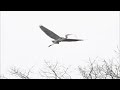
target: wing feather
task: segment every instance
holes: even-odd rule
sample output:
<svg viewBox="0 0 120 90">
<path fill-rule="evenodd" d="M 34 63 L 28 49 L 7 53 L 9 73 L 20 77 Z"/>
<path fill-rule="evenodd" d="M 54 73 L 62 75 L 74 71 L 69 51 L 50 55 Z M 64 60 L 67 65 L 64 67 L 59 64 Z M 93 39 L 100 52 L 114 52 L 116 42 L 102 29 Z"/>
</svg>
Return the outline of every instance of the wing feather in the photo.
<svg viewBox="0 0 120 90">
<path fill-rule="evenodd" d="M 46 34 L 51 38 L 55 39 L 56 40 L 60 38 L 59 36 L 45 27 L 44 26 L 40 26 L 40 27 L 45 34 Z"/>
<path fill-rule="evenodd" d="M 81 39 L 65 39 L 61 41 L 65 42 L 64 41 L 68 42 L 77 41 L 84 41 Z"/>
</svg>

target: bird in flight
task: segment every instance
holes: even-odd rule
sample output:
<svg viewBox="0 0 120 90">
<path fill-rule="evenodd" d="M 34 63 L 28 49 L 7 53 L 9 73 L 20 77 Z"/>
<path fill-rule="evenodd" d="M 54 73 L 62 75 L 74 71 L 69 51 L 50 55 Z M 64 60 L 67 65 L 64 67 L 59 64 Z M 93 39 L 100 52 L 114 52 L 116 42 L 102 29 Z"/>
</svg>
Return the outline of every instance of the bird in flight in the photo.
<svg viewBox="0 0 120 90">
<path fill-rule="evenodd" d="M 51 42 L 53 42 L 54 43 L 48 46 L 49 47 L 55 44 L 59 44 L 59 42 L 69 42 L 80 41 L 84 41 L 81 39 L 68 39 L 68 36 L 72 34 L 69 34 L 65 35 L 65 39 L 64 37 L 61 37 L 56 34 L 50 30 L 45 27 L 41 25 L 40 26 L 41 30 L 47 35 L 51 38 L 55 40 Z"/>
</svg>

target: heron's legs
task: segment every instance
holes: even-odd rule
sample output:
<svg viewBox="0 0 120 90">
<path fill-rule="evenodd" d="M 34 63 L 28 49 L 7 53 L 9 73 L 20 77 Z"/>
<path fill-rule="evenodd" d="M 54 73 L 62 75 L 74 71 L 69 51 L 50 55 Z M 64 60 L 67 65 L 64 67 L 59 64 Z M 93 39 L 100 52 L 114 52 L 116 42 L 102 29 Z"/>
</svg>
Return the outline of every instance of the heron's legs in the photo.
<svg viewBox="0 0 120 90">
<path fill-rule="evenodd" d="M 54 45 L 54 43 L 48 46 L 49 47 L 51 46 Z"/>
</svg>

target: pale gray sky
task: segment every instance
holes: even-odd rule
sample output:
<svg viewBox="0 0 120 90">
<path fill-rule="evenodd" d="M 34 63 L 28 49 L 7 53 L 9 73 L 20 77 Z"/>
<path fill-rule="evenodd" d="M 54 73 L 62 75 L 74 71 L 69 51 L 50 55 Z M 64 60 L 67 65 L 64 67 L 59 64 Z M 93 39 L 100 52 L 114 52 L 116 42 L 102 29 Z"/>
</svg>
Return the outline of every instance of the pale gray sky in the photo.
<svg viewBox="0 0 120 90">
<path fill-rule="evenodd" d="M 28 68 L 34 65 L 40 65 L 43 60 L 56 61 L 60 62 L 67 65 L 83 65 L 84 62 L 88 60 L 89 56 L 91 58 L 101 57 L 102 58 L 111 58 L 115 56 L 114 50 L 116 50 L 119 45 L 119 12 L 117 11 L 2 11 L 1 14 L 1 61 L 2 71 L 5 72 L 12 66 L 15 66 Z M 72 38 L 78 38 L 83 39 L 86 41 L 78 42 L 64 42 L 66 43 L 61 42 L 61 43 L 57 45 L 53 45 L 53 46 L 49 48 L 48 45 L 52 44 L 52 39 L 47 36 L 39 27 L 39 25 L 42 25 L 46 27 L 57 34 L 63 37 L 64 37 L 65 34 L 75 34 L 69 37 Z"/>
</svg>

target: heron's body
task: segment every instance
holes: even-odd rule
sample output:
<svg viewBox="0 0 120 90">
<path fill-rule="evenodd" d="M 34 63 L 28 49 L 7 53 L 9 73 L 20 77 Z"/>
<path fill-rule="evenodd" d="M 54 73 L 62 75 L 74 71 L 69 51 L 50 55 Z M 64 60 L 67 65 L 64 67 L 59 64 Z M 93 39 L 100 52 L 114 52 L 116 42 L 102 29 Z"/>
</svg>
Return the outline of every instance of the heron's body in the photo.
<svg viewBox="0 0 120 90">
<path fill-rule="evenodd" d="M 64 37 L 61 37 L 56 34 L 50 30 L 43 26 L 40 26 L 41 30 L 51 38 L 55 40 L 51 42 L 53 42 L 53 44 L 51 45 L 49 45 L 49 47 L 53 45 L 54 44 L 59 44 L 59 42 L 67 42 L 80 41 L 84 41 L 81 39 L 68 39 L 68 35 L 72 35 L 71 34 L 67 34 L 64 39 Z"/>
</svg>

